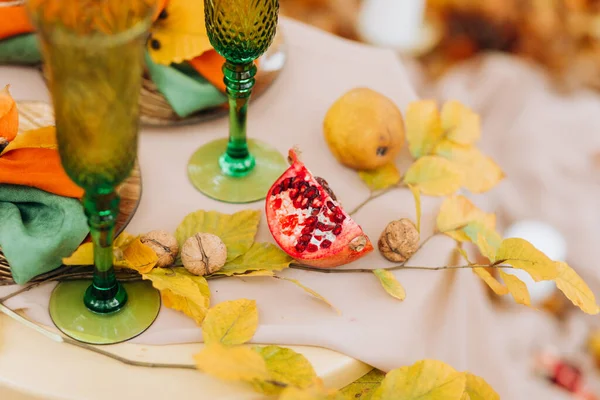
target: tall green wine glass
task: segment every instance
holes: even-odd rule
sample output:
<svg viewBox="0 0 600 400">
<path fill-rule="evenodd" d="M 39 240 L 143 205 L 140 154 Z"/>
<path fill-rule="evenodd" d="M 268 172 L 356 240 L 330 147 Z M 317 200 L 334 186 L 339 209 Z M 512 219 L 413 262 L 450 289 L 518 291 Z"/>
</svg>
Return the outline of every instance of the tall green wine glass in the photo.
<svg viewBox="0 0 600 400">
<path fill-rule="evenodd" d="M 152 324 L 160 309 L 160 296 L 146 281 L 123 285 L 116 280 L 113 264 L 113 237 L 119 202 L 115 187 L 130 174 L 136 158 L 138 139 L 138 104 L 143 68 L 143 50 L 156 0 L 106 0 L 98 1 L 76 0 L 29 0 L 29 10 L 40 37 L 49 86 L 55 111 L 57 138 L 62 164 L 70 178 L 85 190 L 83 205 L 87 216 L 93 243 L 95 268 L 92 282 L 86 281 L 63 282 L 56 287 L 50 300 L 50 313 L 53 321 L 62 332 L 80 341 L 97 344 L 104 344 L 120 342 L 140 334 Z"/>
<path fill-rule="evenodd" d="M 245 203 L 264 199 L 270 187 L 286 168 L 286 161 L 279 152 L 267 144 L 254 140 L 246 140 L 247 111 L 257 69 L 254 61 L 264 53 L 273 41 L 277 26 L 279 5 L 278 0 L 204 0 L 205 8 L 205 22 L 210 41 L 216 51 L 226 59 L 223 69 L 225 83 L 229 100 L 229 139 L 213 141 L 198 149 L 192 157 L 188 166 L 188 174 L 195 187 L 208 196 L 222 201 L 234 203 Z"/>
</svg>

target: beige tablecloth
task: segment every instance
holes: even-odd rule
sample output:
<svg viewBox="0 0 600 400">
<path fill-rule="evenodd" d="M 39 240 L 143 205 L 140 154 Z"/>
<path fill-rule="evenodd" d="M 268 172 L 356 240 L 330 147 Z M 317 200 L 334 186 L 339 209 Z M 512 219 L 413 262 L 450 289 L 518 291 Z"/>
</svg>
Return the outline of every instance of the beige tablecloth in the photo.
<svg viewBox="0 0 600 400">
<path fill-rule="evenodd" d="M 541 380 L 531 377 L 531 351 L 535 345 L 566 343 L 572 348 L 580 344 L 571 334 L 582 333 L 581 324 L 573 323 L 564 331 L 546 315 L 522 308 L 500 311 L 489 301 L 479 280 L 469 271 L 438 272 L 402 271 L 395 274 L 407 289 L 407 300 L 398 302 L 387 295 L 372 275 L 330 275 L 290 270 L 282 274 L 295 278 L 323 295 L 342 311 L 341 316 L 288 283 L 265 278 L 219 280 L 210 283 L 214 303 L 244 297 L 257 300 L 260 314 L 260 327 L 254 339 L 257 343 L 316 345 L 336 350 L 387 371 L 426 358 L 440 359 L 460 370 L 469 370 L 482 376 L 495 387 L 503 399 L 518 400 L 566 398 Z M 283 24 L 289 47 L 288 65 L 275 85 L 262 97 L 251 104 L 249 120 L 249 136 L 266 140 L 283 152 L 294 145 L 302 147 L 304 161 L 317 174 L 327 178 L 346 208 L 352 208 L 369 195 L 355 173 L 338 164 L 326 148 L 321 129 L 324 114 L 335 99 L 351 88 L 367 86 L 388 96 L 404 110 L 409 102 L 416 98 L 407 74 L 393 53 L 344 41 L 286 19 Z M 187 180 L 185 164 L 198 146 L 227 134 L 227 120 L 222 119 L 189 127 L 143 129 L 139 154 L 144 186 L 142 202 L 128 230 L 134 234 L 160 228 L 173 231 L 187 213 L 199 209 L 232 212 L 250 207 L 217 203 L 198 193 Z M 496 136 L 495 124 L 511 122 L 515 118 L 493 115 L 484 121 L 486 133 L 485 146 L 493 151 L 511 179 L 486 201 L 508 212 L 517 204 L 526 207 L 526 192 L 517 188 L 534 172 L 527 169 L 535 167 L 531 137 L 528 145 L 512 144 Z M 413 198 L 408 191 L 396 191 L 376 200 L 356 215 L 356 219 L 374 241 L 391 219 L 414 216 Z M 155 324 L 135 341 L 158 344 L 201 341 L 201 332 L 188 318 L 172 310 L 164 309 Z M 17 99 L 47 99 L 46 90 L 38 74 L 28 69 L 0 68 L 0 81 L 10 82 Z M 52 284 L 10 300 L 9 306 L 27 308 L 30 316 L 43 323 L 50 324 L 47 312 L 47 300 Z M 411 262 L 415 265 L 446 265 L 453 243 L 447 238 L 435 238 Z M 435 199 L 424 199 L 423 237 L 432 231 L 434 215 L 440 202 Z M 577 217 L 582 221 L 579 226 L 593 222 L 580 216 L 581 209 L 573 210 L 574 203 L 565 203 L 565 212 L 556 216 L 566 223 Z M 375 252 L 351 266 L 375 268 L 390 265 Z M 483 104 L 468 96 L 481 90 L 477 85 L 463 88 L 462 97 L 481 111 Z M 553 124 L 539 122 L 530 126 L 538 138 Z M 483 105 L 489 108 L 493 97 L 505 85 L 499 81 Z M 259 233 L 259 240 L 272 240 L 263 219 Z M 507 127 L 498 134 L 511 138 Z M 538 156 L 539 162 L 549 162 L 550 158 Z M 556 117 L 555 110 L 541 116 Z M 249 206 L 262 210 L 262 202 Z M 569 129 L 567 137 L 580 133 Z M 517 100 L 524 103 L 526 96 L 521 95 Z M 512 106 L 521 111 L 517 101 Z M 517 156 L 518 166 L 511 163 Z"/>
</svg>

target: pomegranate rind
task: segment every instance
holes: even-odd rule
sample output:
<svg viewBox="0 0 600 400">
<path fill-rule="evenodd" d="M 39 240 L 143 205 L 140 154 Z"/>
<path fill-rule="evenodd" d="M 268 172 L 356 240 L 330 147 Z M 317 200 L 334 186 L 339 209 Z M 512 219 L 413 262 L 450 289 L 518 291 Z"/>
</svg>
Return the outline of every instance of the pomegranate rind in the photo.
<svg viewBox="0 0 600 400">
<path fill-rule="evenodd" d="M 265 206 L 268 226 L 277 244 L 289 255 L 303 264 L 323 268 L 331 268 L 350 263 L 373 251 L 373 246 L 358 224 L 343 210 L 338 202 L 332 198 L 326 190 L 298 158 L 294 150 L 290 150 L 289 157 L 292 164 L 273 185 L 267 194 Z M 356 238 L 365 238 L 357 242 L 365 244 L 357 248 L 349 243 L 357 243 Z"/>
</svg>

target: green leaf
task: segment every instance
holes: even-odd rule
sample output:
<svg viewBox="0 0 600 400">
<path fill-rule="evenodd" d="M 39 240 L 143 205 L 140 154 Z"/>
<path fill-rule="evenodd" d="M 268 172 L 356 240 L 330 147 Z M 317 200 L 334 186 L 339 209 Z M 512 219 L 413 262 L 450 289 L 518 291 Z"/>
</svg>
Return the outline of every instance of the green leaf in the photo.
<svg viewBox="0 0 600 400">
<path fill-rule="evenodd" d="M 426 101 L 418 101 L 410 103 L 407 109 L 405 117 L 406 123 L 406 134 L 410 152 L 414 158 L 419 158 L 431 154 L 437 143 L 443 138 L 443 131 L 440 116 L 435 101 L 424 100 Z"/>
<path fill-rule="evenodd" d="M 385 373 L 379 370 L 374 369 L 354 382 L 341 389 L 341 393 L 345 395 L 347 399 L 370 400 L 375 390 L 378 388 L 385 377 Z"/>
<path fill-rule="evenodd" d="M 532 244 L 525 240 L 520 238 L 509 238 L 502 241 L 496 253 L 495 261 L 503 260 L 508 264 L 518 269 L 522 269 L 529 273 L 536 282 L 543 280 L 554 280 L 558 275 L 558 269 L 554 262 L 548 258 L 545 254 L 535 248 Z"/>
<path fill-rule="evenodd" d="M 171 269 L 165 268 L 156 268 L 148 273 L 142 275 L 143 280 L 150 280 L 153 286 L 160 291 L 163 305 L 176 310 L 181 311 L 193 319 L 197 324 L 201 324 L 205 317 L 210 304 L 210 292 L 207 281 L 204 277 L 193 275 L 184 268 L 180 267 Z"/>
<path fill-rule="evenodd" d="M 460 187 L 462 180 L 462 173 L 449 161 L 441 157 L 435 156 L 424 156 L 413 163 L 406 173 L 403 181 L 408 185 L 412 185 L 418 187 L 423 194 L 434 196 L 447 196 L 456 192 Z"/>
<path fill-rule="evenodd" d="M 249 250 L 254 242 L 260 220 L 260 211 L 252 210 L 244 210 L 231 215 L 221 213 L 214 211 L 206 211 L 200 210 L 187 215 L 177 229 L 175 235 L 181 248 L 187 239 L 198 233 L 212 233 L 221 238 L 227 248 L 227 261 L 231 261 L 245 253 Z"/>
<path fill-rule="evenodd" d="M 298 286 L 311 295 L 317 299 L 325 303 L 339 314 L 341 314 L 341 312 L 325 298 L 321 295 L 313 290 L 307 287 L 301 283 L 297 280 L 294 279 L 275 276 L 275 278 L 291 282 Z"/>
<path fill-rule="evenodd" d="M 311 386 L 317 377 L 316 373 L 308 360 L 303 355 L 296 352 L 291 349 L 274 346 L 259 347 L 257 346 L 252 349 L 259 354 L 264 360 L 269 374 L 268 380 L 259 381 L 255 381 L 253 385 L 256 391 L 269 395 L 279 394 L 282 390 L 281 385 L 273 385 L 272 381 L 278 382 L 301 389 L 305 389 Z"/>
<path fill-rule="evenodd" d="M 224 275 L 231 276 L 237 274 L 242 274 L 249 271 L 265 270 L 274 271 L 279 271 L 288 268 L 293 259 L 275 245 L 270 243 L 254 243 L 250 249 L 240 257 L 226 263 L 222 269 L 212 275 Z"/>
<path fill-rule="evenodd" d="M 367 185 L 371 191 L 375 191 L 385 189 L 395 185 L 401 181 L 401 174 L 394 163 L 390 163 L 371 171 L 359 171 L 359 176 Z"/>
<path fill-rule="evenodd" d="M 405 299 L 406 295 L 405 291 L 401 284 L 397 280 L 393 273 L 387 270 L 381 269 L 376 269 L 372 271 L 379 280 L 385 291 L 393 297 L 401 301 Z"/>
<path fill-rule="evenodd" d="M 408 187 L 412 194 L 415 202 L 416 215 L 416 219 L 417 223 L 416 226 L 418 232 L 420 233 L 421 219 L 422 212 L 421 203 L 420 190 L 415 186 L 409 184 Z"/>
<path fill-rule="evenodd" d="M 466 386 L 466 379 L 464 375 L 456 371 L 451 367 L 439 361 L 433 360 L 424 360 L 416 363 L 412 366 L 408 367 L 404 367 L 390 371 L 386 376 L 381 385 L 375 392 L 371 399 L 374 400 L 390 400 L 394 399 L 409 400 L 461 400 Z"/>
<path fill-rule="evenodd" d="M 243 346 L 227 347 L 216 343 L 207 346 L 199 353 L 194 356 L 197 368 L 203 372 L 223 380 L 234 381 L 252 382 L 256 380 L 268 379 L 269 375 L 265 362 L 261 356 L 250 348 Z"/>
<path fill-rule="evenodd" d="M 488 383 L 484 379 L 472 374 L 467 372 L 465 373 L 466 381 L 466 387 L 465 391 L 468 396 L 468 400 L 500 400 L 500 397 Z"/>
<path fill-rule="evenodd" d="M 232 301 L 226 301 L 218 304 L 209 310 L 202 326 L 202 331 L 205 345 L 209 345 L 216 343 L 227 346 L 239 345 L 248 342 L 253 336 L 258 326 L 258 311 L 254 300 L 241 299 Z"/>
</svg>

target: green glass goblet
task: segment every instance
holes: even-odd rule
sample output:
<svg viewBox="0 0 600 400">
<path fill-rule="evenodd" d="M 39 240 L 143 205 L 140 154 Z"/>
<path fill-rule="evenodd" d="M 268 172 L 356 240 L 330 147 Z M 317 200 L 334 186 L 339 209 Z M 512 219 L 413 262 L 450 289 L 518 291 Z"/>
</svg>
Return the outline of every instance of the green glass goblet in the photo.
<svg viewBox="0 0 600 400">
<path fill-rule="evenodd" d="M 39 35 L 55 114 L 58 147 L 63 167 L 72 180 L 84 189 L 83 205 L 87 216 L 93 243 L 95 268 L 92 281 L 72 281 L 59 283 L 53 292 L 50 301 L 50 314 L 55 325 L 65 334 L 79 341 L 96 344 L 106 344 L 124 341 L 140 334 L 152 324 L 158 314 L 160 303 L 160 295 L 147 281 L 121 285 L 116 278 L 113 265 L 113 244 L 115 223 L 119 210 L 119 198 L 114 188 L 129 175 L 135 162 L 138 142 L 138 105 L 143 69 L 143 50 L 155 5 L 155 0 L 109 0 L 97 1 L 29 0 L 29 11 Z"/>
<path fill-rule="evenodd" d="M 223 69 L 225 83 L 229 100 L 229 139 L 213 141 L 198 149 L 193 155 L 188 165 L 188 174 L 195 187 L 208 196 L 221 201 L 233 203 L 246 203 L 264 199 L 270 187 L 286 168 L 285 158 L 275 149 L 265 143 L 254 140 L 247 140 L 246 134 L 248 105 L 255 82 L 256 68 L 255 62 L 271 45 L 276 31 L 279 7 L 278 0 L 205 0 L 205 22 L 210 41 L 215 50 L 226 59 Z"/>
</svg>

